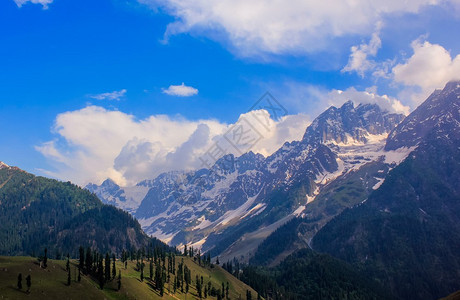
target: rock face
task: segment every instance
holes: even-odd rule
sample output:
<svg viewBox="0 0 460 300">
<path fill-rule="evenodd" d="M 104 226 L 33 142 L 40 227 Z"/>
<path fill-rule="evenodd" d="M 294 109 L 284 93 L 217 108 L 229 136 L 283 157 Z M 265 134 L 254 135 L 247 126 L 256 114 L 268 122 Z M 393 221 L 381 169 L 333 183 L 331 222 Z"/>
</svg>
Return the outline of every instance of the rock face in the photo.
<svg viewBox="0 0 460 300">
<path fill-rule="evenodd" d="M 400 125 L 393 129 L 389 136 L 385 149 L 388 150 L 393 150 L 404 147 L 411 147 L 416 145 L 422 141 L 431 131 L 435 127 L 439 127 L 457 126 L 460 114 L 460 103 L 459 99 L 460 81 L 454 81 L 448 83 L 443 90 L 437 90 L 423 103 L 403 121 Z M 451 130 L 450 134 L 459 134 L 455 130 Z"/>
<path fill-rule="evenodd" d="M 307 204 L 313 201 L 323 188 L 332 181 L 373 161 L 381 161 L 382 165 L 388 165 L 396 161 L 386 157 L 383 149 L 387 135 L 405 116 L 381 111 L 379 106 L 369 104 L 354 106 L 351 100 L 339 108 L 331 107 L 317 118 L 307 129 L 302 140 L 286 143 L 278 150 L 268 157 L 250 152 L 238 157 L 231 155 L 223 156 L 212 168 L 189 172 L 168 172 L 136 186 L 149 187 L 138 207 L 132 206 L 130 211 L 138 218 L 146 232 L 174 245 L 188 243 L 200 248 L 204 251 L 211 250 L 214 256 L 226 252 L 226 258 L 233 258 L 236 247 L 239 251 L 237 255 L 246 260 L 252 255 L 261 241 L 277 228 L 292 218 L 301 214 Z M 101 186 L 87 185 L 88 190 L 95 192 L 103 201 L 120 207 L 127 206 L 126 188 L 117 187 L 113 182 L 104 182 Z M 367 184 L 373 186 L 384 179 L 372 177 Z"/>
<path fill-rule="evenodd" d="M 398 299 L 437 299 L 460 289 L 460 125 L 459 105 L 460 101 L 460 82 L 451 82 L 442 90 L 434 93 L 399 125 L 392 131 L 386 145 L 386 149 L 399 149 L 417 146 L 402 163 L 393 169 L 379 188 L 370 194 L 366 202 L 342 213 L 327 224 L 315 235 L 312 245 L 315 250 L 326 252 L 344 260 L 360 265 L 366 273 L 383 284 Z"/>
</svg>

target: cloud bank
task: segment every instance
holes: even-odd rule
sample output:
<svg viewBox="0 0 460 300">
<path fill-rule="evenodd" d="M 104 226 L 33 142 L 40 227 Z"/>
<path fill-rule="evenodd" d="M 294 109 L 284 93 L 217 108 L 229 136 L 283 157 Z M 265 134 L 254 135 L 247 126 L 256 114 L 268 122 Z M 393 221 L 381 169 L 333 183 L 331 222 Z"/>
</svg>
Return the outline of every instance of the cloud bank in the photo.
<svg viewBox="0 0 460 300">
<path fill-rule="evenodd" d="M 56 135 L 54 139 L 36 147 L 55 167 L 55 171 L 47 171 L 46 174 L 65 180 L 70 180 L 83 185 L 90 181 L 99 183 L 108 177 L 122 185 L 131 185 L 143 179 L 154 178 L 162 172 L 173 170 L 194 169 L 203 167 L 199 158 L 218 141 L 223 139 L 223 136 L 234 124 L 227 124 L 214 120 L 191 121 L 183 118 L 173 118 L 163 115 L 155 115 L 139 121 L 134 116 L 118 111 L 108 110 L 98 106 L 89 106 L 79 110 L 62 113 L 57 116 L 53 130 Z M 267 121 L 265 125 L 253 123 L 264 136 L 251 150 L 267 155 L 275 151 L 287 140 L 301 139 L 310 119 L 303 115 L 285 116 L 277 122 L 270 119 L 267 111 L 258 111 Z M 228 153 L 240 154 L 236 150 L 228 146 Z M 239 117 L 248 119 L 252 117 L 250 112 Z"/>
<path fill-rule="evenodd" d="M 280 0 L 185 0 L 181 1 L 169 0 L 137 0 L 155 10 L 161 10 L 174 17 L 176 21 L 169 24 L 165 33 L 166 40 L 173 35 L 184 33 L 189 33 L 206 36 L 224 43 L 241 55 L 246 56 L 252 56 L 265 53 L 272 54 L 302 54 L 326 49 L 334 39 L 349 35 L 366 36 L 372 33 L 376 25 L 384 19 L 386 15 L 393 14 L 416 13 L 423 7 L 444 3 L 447 1 L 435 0 L 391 1 L 367 0 L 344 1 L 340 0 L 316 1 L 292 0 L 288 2 Z"/>
</svg>

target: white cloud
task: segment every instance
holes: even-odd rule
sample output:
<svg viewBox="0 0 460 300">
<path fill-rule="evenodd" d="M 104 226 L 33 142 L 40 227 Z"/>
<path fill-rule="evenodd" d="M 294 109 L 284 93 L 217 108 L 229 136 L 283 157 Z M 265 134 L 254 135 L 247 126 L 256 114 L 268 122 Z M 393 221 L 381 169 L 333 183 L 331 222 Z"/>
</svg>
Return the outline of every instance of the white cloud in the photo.
<svg viewBox="0 0 460 300">
<path fill-rule="evenodd" d="M 165 33 L 166 40 L 172 35 L 189 32 L 198 35 L 204 35 L 224 43 L 237 50 L 240 55 L 247 56 L 253 56 L 265 53 L 272 54 L 303 54 L 314 51 L 327 49 L 334 39 L 350 35 L 356 35 L 361 36 L 371 34 L 375 24 L 384 19 L 386 15 L 395 14 L 416 13 L 423 7 L 430 5 L 436 5 L 448 1 L 436 0 L 391 1 L 369 0 L 344 1 L 340 0 L 319 1 L 291 0 L 287 2 L 282 0 L 190 0 L 137 0 L 155 10 L 160 9 L 175 17 L 175 21 L 169 24 Z"/>
<path fill-rule="evenodd" d="M 296 111 L 304 113 L 313 118 L 321 113 L 331 106 L 339 107 L 349 100 L 353 101 L 355 105 L 362 103 L 376 104 L 386 111 L 393 113 L 401 113 L 407 115 L 411 109 L 396 98 L 385 95 L 378 94 L 377 87 L 370 87 L 364 90 L 358 90 L 354 87 L 350 87 L 344 90 L 332 89 L 327 89 L 322 87 L 295 81 L 285 81 L 275 93 L 280 96 L 280 101 L 292 111 Z"/>
<path fill-rule="evenodd" d="M 117 101 L 124 97 L 127 91 L 126 89 L 123 89 L 119 91 L 108 92 L 99 94 L 91 95 L 89 95 L 89 97 L 94 99 L 101 100 L 113 100 Z"/>
<path fill-rule="evenodd" d="M 47 9 L 48 8 L 48 4 L 50 4 L 54 1 L 52 0 L 14 0 L 18 7 L 22 7 L 25 4 L 29 2 L 35 4 L 41 4 L 43 7 L 43 9 Z"/>
<path fill-rule="evenodd" d="M 62 113 L 57 116 L 53 131 L 56 135 L 55 139 L 36 147 L 55 167 L 55 171 L 46 171 L 47 174 L 65 180 L 70 180 L 84 185 L 90 181 L 98 183 L 108 177 L 123 185 L 132 184 L 146 178 L 153 178 L 162 172 L 171 170 L 192 169 L 203 167 L 199 159 L 215 142 L 223 139 L 223 134 L 234 124 L 227 124 L 212 120 L 191 121 L 181 118 L 172 118 L 162 115 L 155 115 L 139 121 L 134 116 L 118 111 L 109 110 L 96 106 L 89 106 L 79 110 Z M 263 136 L 262 140 L 250 150 L 267 155 L 276 150 L 287 140 L 300 139 L 309 123 L 309 118 L 301 115 L 283 117 L 278 122 L 265 118 L 267 122 L 264 126 L 252 119 L 252 123 Z M 240 118 L 253 118 L 253 113 L 240 115 Z M 258 111 L 258 115 L 268 117 L 268 111 Z M 228 152 L 239 155 L 235 149 L 229 147 Z"/>
<path fill-rule="evenodd" d="M 375 90 L 377 90 L 373 87 L 364 91 L 358 91 L 353 86 L 343 91 L 341 90 L 332 90 L 325 96 L 326 100 L 325 102 L 331 105 L 340 106 L 349 100 L 353 101 L 356 106 L 360 103 L 365 104 L 376 104 L 380 106 L 383 110 L 394 113 L 401 113 L 405 115 L 409 115 L 410 108 L 402 104 L 398 99 L 391 97 L 387 95 L 378 95 Z"/>
<path fill-rule="evenodd" d="M 194 88 L 190 86 L 186 86 L 183 82 L 181 85 L 170 85 L 167 89 L 163 89 L 163 93 L 173 96 L 186 97 L 192 96 L 198 94 L 198 89 Z"/>
<path fill-rule="evenodd" d="M 357 46 L 351 46 L 351 52 L 348 63 L 342 70 L 342 72 L 351 72 L 355 71 L 362 77 L 364 77 L 365 72 L 375 68 L 376 64 L 374 61 L 369 59 L 369 57 L 375 57 L 378 51 L 381 46 L 381 40 L 379 36 L 382 22 L 377 23 L 377 30 L 373 33 L 371 38 L 368 44 L 364 43 Z"/>
<path fill-rule="evenodd" d="M 452 58 L 450 53 L 440 45 L 431 43 L 419 39 L 412 42 L 413 55 L 403 63 L 396 65 L 392 70 L 395 82 L 406 86 L 401 93 L 399 97 L 409 97 L 416 105 L 425 100 L 428 95 L 435 89 L 443 87 L 448 81 L 460 79 L 460 54 Z"/>
</svg>

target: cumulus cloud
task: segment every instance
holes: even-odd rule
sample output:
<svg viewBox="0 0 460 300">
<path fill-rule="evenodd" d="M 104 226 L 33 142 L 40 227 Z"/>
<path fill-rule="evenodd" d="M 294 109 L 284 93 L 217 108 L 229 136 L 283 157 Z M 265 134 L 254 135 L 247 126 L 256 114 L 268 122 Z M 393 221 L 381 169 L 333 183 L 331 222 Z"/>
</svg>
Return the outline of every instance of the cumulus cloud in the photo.
<svg viewBox="0 0 460 300">
<path fill-rule="evenodd" d="M 186 97 L 192 96 L 198 94 L 198 89 L 194 88 L 190 86 L 186 86 L 183 82 L 181 85 L 170 85 L 167 89 L 163 89 L 163 93 L 173 96 Z"/>
<path fill-rule="evenodd" d="M 249 120 L 263 138 L 248 150 L 267 155 L 278 149 L 286 140 L 300 139 L 309 123 L 309 118 L 301 115 L 285 116 L 278 121 L 270 120 L 268 112 L 263 110 L 242 114 L 236 124 L 227 124 L 214 120 L 191 121 L 183 118 L 173 118 L 162 115 L 155 115 L 139 121 L 132 115 L 95 106 L 89 106 L 79 110 L 62 113 L 57 116 L 53 130 L 57 137 L 35 148 L 50 160 L 55 168 L 55 171 L 46 171 L 47 174 L 58 178 L 84 184 L 90 181 L 99 183 L 108 177 L 122 185 L 130 185 L 147 178 L 153 178 L 162 172 L 173 170 L 192 169 L 203 167 L 200 158 L 218 141 L 226 141 L 225 136 L 229 130 L 243 120 Z M 226 146 L 227 153 L 240 154 L 235 148 L 228 144 Z"/>
<path fill-rule="evenodd" d="M 50 4 L 54 1 L 52 0 L 14 0 L 14 1 L 18 7 L 22 7 L 25 4 L 29 2 L 35 4 L 41 4 L 43 7 L 43 9 L 47 9 L 48 8 L 48 4 Z"/>
<path fill-rule="evenodd" d="M 384 19 L 385 15 L 392 14 L 416 13 L 423 7 L 430 5 L 436 5 L 447 1 L 435 0 L 393 1 L 366 0 L 344 1 L 340 0 L 318 1 L 292 0 L 288 2 L 279 0 L 185 0 L 181 1 L 171 0 L 138 0 L 139 2 L 150 6 L 155 10 L 159 9 L 175 17 L 175 21 L 169 24 L 165 33 L 165 39 L 172 35 L 189 32 L 199 35 L 204 35 L 218 40 L 237 50 L 239 54 L 249 56 L 263 53 L 274 54 L 302 54 L 309 52 L 326 49 L 334 39 L 349 35 L 367 35 L 372 33 L 375 24 Z"/>
<path fill-rule="evenodd" d="M 89 95 L 89 97 L 94 99 L 101 100 L 113 100 L 117 101 L 124 97 L 127 91 L 126 89 L 123 89 L 119 91 L 108 92 L 99 94 L 91 95 Z"/>
<path fill-rule="evenodd" d="M 400 113 L 408 116 L 410 109 L 410 107 L 402 104 L 399 100 L 393 97 L 386 95 L 378 95 L 374 86 L 364 91 L 359 91 L 352 87 L 345 90 L 333 90 L 325 95 L 325 102 L 330 105 L 339 106 L 343 105 L 347 100 L 352 100 L 356 106 L 361 103 L 364 104 L 376 104 L 380 106 L 383 110 L 394 113 Z"/>
<path fill-rule="evenodd" d="M 404 97 L 408 97 L 416 104 L 422 103 L 434 89 L 441 88 L 450 80 L 456 80 L 460 79 L 460 54 L 452 58 L 451 54 L 443 46 L 419 39 L 412 42 L 413 55 L 404 62 L 397 65 L 391 70 L 394 77 L 395 82 L 406 86 L 400 94 Z"/>
<path fill-rule="evenodd" d="M 348 63 L 342 70 L 342 72 L 356 72 L 362 77 L 364 77 L 365 72 L 375 68 L 376 64 L 374 61 L 369 59 L 371 57 L 375 57 L 378 51 L 381 46 L 381 40 L 379 36 L 382 22 L 377 23 L 377 30 L 373 34 L 368 44 L 364 43 L 357 46 L 351 46 L 351 52 Z"/>
<path fill-rule="evenodd" d="M 294 111 L 302 112 L 312 117 L 315 117 L 331 106 L 339 107 L 349 100 L 353 101 L 355 105 L 362 103 L 377 104 L 384 110 L 393 113 L 401 113 L 407 115 L 410 111 L 410 107 L 406 105 L 397 98 L 386 95 L 380 95 L 377 91 L 377 87 L 373 86 L 363 90 L 358 90 L 354 87 L 350 87 L 344 90 L 330 89 L 314 85 L 293 81 L 285 81 L 282 85 L 277 94 L 282 95 L 279 100 Z"/>
</svg>

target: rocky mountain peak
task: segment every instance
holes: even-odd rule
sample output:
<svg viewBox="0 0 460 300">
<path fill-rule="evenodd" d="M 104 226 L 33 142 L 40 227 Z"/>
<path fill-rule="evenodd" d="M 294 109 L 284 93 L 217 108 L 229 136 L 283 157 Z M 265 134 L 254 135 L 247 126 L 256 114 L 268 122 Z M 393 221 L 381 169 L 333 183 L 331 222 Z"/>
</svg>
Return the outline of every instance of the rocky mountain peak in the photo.
<svg viewBox="0 0 460 300">
<path fill-rule="evenodd" d="M 424 102 L 396 127 L 390 132 L 385 148 L 387 150 L 394 150 L 403 147 L 410 147 L 415 146 L 427 136 L 431 132 L 437 128 L 449 125 L 458 127 L 460 123 L 460 81 L 453 81 L 446 84 L 444 89 L 434 91 L 425 102 Z M 451 130 L 451 134 L 458 134 L 458 130 Z"/>
<path fill-rule="evenodd" d="M 347 143 L 355 141 L 360 142 L 368 142 L 366 137 L 370 134 L 375 135 L 386 133 L 393 129 L 397 124 L 403 120 L 404 115 L 390 113 L 381 109 L 377 104 L 361 104 L 355 107 L 353 101 L 348 101 L 339 108 L 333 106 L 317 117 L 307 129 L 305 133 L 302 141 L 309 144 L 334 142 L 335 143 Z"/>
<path fill-rule="evenodd" d="M 10 167 L 10 166 L 1 161 L 0 162 L 0 169 L 9 169 Z"/>
</svg>

